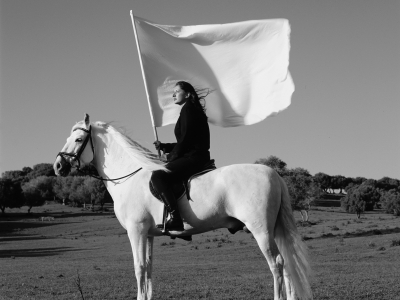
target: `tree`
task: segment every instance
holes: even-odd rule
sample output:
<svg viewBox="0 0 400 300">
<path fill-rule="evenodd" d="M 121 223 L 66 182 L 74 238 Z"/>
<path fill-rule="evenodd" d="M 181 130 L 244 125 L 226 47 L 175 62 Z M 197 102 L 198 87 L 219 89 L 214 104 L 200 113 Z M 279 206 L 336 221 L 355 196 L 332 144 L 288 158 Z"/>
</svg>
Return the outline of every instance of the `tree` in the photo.
<svg viewBox="0 0 400 300">
<path fill-rule="evenodd" d="M 276 171 L 277 171 L 280 176 L 286 175 L 285 174 L 287 170 L 286 168 L 287 164 L 277 157 L 272 155 L 265 158 L 261 158 L 255 161 L 255 164 L 260 164 L 268 166 L 272 168 Z"/>
<path fill-rule="evenodd" d="M 23 167 L 22 171 L 25 173 L 25 176 L 29 174 L 29 173 L 33 171 L 33 169 L 29 167 Z"/>
<path fill-rule="evenodd" d="M 2 178 L 7 179 L 9 179 L 13 181 L 14 182 L 20 182 L 20 183 L 24 181 L 25 177 L 26 174 L 23 171 L 19 170 L 13 170 L 11 171 L 6 171 L 2 173 Z"/>
<path fill-rule="evenodd" d="M 355 186 L 347 191 L 347 195 L 341 199 L 341 205 L 344 210 L 350 213 L 357 213 L 357 217 L 360 218 L 362 212 L 367 211 L 371 211 L 374 209 L 375 205 L 380 199 L 380 195 L 377 189 L 366 181 L 361 185 Z"/>
<path fill-rule="evenodd" d="M 277 157 L 275 156 L 270 156 L 267 158 L 263 158 L 256 160 L 255 164 L 262 164 L 273 168 L 286 182 L 291 199 L 292 209 L 300 212 L 303 221 L 308 221 L 309 217 L 309 213 L 313 201 L 320 197 L 321 189 L 317 181 L 314 182 L 313 178 L 307 170 L 302 168 L 287 169 L 287 164 Z"/>
<path fill-rule="evenodd" d="M 11 180 L 2 178 L 0 178 L 0 208 L 2 211 L 2 213 L 4 213 L 6 206 L 7 208 L 8 200 L 8 182 L 12 181 Z"/>
<path fill-rule="evenodd" d="M 363 182 L 367 180 L 365 177 L 356 177 L 355 179 L 354 177 L 352 182 L 357 185 L 361 185 Z"/>
<path fill-rule="evenodd" d="M 346 193 L 348 193 L 349 190 L 356 186 L 358 186 L 358 184 L 353 183 L 355 182 L 350 182 L 345 188 Z"/>
<path fill-rule="evenodd" d="M 283 177 L 288 187 L 289 193 L 291 198 L 291 202 L 293 210 L 298 210 L 302 217 L 303 221 L 308 221 L 309 217 L 309 212 L 312 203 L 315 199 L 313 192 L 317 191 L 312 187 L 313 183 L 313 178 L 307 170 L 303 168 L 295 168 L 293 169 L 288 169 Z"/>
<path fill-rule="evenodd" d="M 392 189 L 388 191 L 383 191 L 381 194 L 381 202 L 383 207 L 387 213 L 391 213 L 395 215 L 396 216 L 400 216 L 400 191 L 397 189 Z"/>
<path fill-rule="evenodd" d="M 387 177 L 383 177 L 376 182 L 376 186 L 382 190 L 387 191 L 389 191 L 393 189 L 397 189 L 399 187 L 400 183 L 398 180 Z"/>
<path fill-rule="evenodd" d="M 349 179 L 344 176 L 340 175 L 336 175 L 331 177 L 331 188 L 332 190 L 339 189 L 339 193 L 342 194 L 342 190 L 346 188 L 346 187 L 349 183 Z"/>
<path fill-rule="evenodd" d="M 29 207 L 28 214 L 33 206 L 40 206 L 44 204 L 46 200 L 54 197 L 53 186 L 53 181 L 54 181 L 53 177 L 44 176 L 40 176 L 31 180 L 23 185 L 22 188 L 25 196 L 26 202 L 25 204 Z"/>
<path fill-rule="evenodd" d="M 10 179 L 8 178 L 0 178 L 0 208 L 2 211 L 2 213 L 4 213 L 6 207 L 11 208 L 18 208 L 22 206 L 24 202 L 24 197 L 22 193 L 21 185 L 19 181 Z"/>
<path fill-rule="evenodd" d="M 86 207 L 86 201 L 90 198 L 90 194 L 85 185 L 84 186 L 84 182 L 86 178 L 82 176 L 76 176 L 72 177 L 72 180 L 70 188 L 71 190 L 69 195 L 69 199 L 73 202 L 73 204 L 77 206 L 81 206 L 83 204 L 84 207 Z"/>
<path fill-rule="evenodd" d="M 104 204 L 107 202 L 111 201 L 112 199 L 105 186 L 103 182 L 94 178 L 88 177 L 85 180 L 84 184 L 86 188 L 90 195 L 91 207 L 93 211 L 94 209 L 94 204 L 100 204 L 101 208 L 101 210 L 103 210 Z"/>
<path fill-rule="evenodd" d="M 45 203 L 45 199 L 41 197 L 40 191 L 34 186 L 29 184 L 26 184 L 22 186 L 22 188 L 25 198 L 25 203 L 28 207 L 28 213 L 30 213 L 33 206 L 41 206 Z"/>
<path fill-rule="evenodd" d="M 357 214 L 357 218 L 361 218 L 361 214 L 365 209 L 365 201 L 363 201 L 358 197 L 357 197 L 355 192 L 358 188 L 359 186 L 358 185 L 348 190 L 346 196 L 341 199 L 341 207 L 347 212 L 351 213 L 355 213 Z"/>
<path fill-rule="evenodd" d="M 79 171 L 76 169 L 72 169 L 70 173 L 69 172 L 69 176 L 86 176 L 90 174 L 97 176 L 99 176 L 98 172 L 94 166 L 90 164 L 86 165 L 79 169 L 81 170 Z"/>
<path fill-rule="evenodd" d="M 53 191 L 56 197 L 60 199 L 63 204 L 65 204 L 68 202 L 71 191 L 71 186 L 73 178 L 73 177 L 68 176 L 66 177 L 58 177 L 54 180 L 53 187 Z"/>
<path fill-rule="evenodd" d="M 51 176 L 55 177 L 56 176 L 53 168 L 53 165 L 49 163 L 42 163 L 34 165 L 32 171 L 27 174 L 28 179 L 31 180 L 34 178 L 41 176 Z"/>
<path fill-rule="evenodd" d="M 368 179 L 364 181 L 363 181 L 362 185 L 365 186 L 370 186 L 375 188 L 377 185 L 377 181 L 373 179 Z"/>
<path fill-rule="evenodd" d="M 329 193 L 328 189 L 331 189 L 331 176 L 321 172 L 314 174 L 314 180 L 325 193 Z"/>
</svg>

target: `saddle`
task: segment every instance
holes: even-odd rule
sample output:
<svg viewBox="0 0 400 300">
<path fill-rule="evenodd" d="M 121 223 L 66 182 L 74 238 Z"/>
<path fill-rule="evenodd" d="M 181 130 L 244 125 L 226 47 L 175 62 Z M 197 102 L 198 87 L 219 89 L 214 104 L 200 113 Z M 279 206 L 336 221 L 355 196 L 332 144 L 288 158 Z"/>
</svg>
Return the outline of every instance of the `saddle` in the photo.
<svg viewBox="0 0 400 300">
<path fill-rule="evenodd" d="M 175 198 L 179 200 L 181 198 L 186 194 L 187 199 L 191 201 L 190 192 L 190 186 L 191 180 L 207 173 L 216 169 L 215 162 L 215 160 L 210 160 L 203 166 L 202 170 L 197 173 L 196 173 L 187 179 L 177 183 L 173 186 L 173 190 L 175 197 Z M 162 202 L 163 202 L 160 195 L 159 194 L 154 188 L 151 181 L 149 181 L 149 186 L 150 190 L 154 197 L 155 197 Z"/>
<path fill-rule="evenodd" d="M 183 197 L 186 192 L 187 199 L 191 201 L 190 192 L 190 181 L 206 173 L 216 169 L 215 160 L 211 160 L 205 164 L 200 172 L 196 173 L 187 179 L 174 185 L 173 190 L 175 196 L 177 200 Z M 167 218 L 168 213 L 165 204 L 164 207 L 162 220 L 162 224 L 155 225 L 157 228 L 162 229 L 163 234 L 171 237 L 171 239 L 175 239 L 177 237 L 186 241 L 192 241 L 192 236 L 173 236 L 165 229 L 165 225 Z M 161 198 L 161 197 L 158 193 L 154 188 L 150 179 L 149 186 L 150 190 L 154 197 L 156 197 L 160 202 L 164 203 Z"/>
</svg>

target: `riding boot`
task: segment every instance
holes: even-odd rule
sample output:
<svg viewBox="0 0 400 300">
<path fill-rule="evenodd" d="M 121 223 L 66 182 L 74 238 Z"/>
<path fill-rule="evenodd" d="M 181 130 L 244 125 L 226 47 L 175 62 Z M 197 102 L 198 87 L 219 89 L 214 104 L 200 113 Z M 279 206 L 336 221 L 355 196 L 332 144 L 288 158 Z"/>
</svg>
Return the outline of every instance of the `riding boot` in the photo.
<svg viewBox="0 0 400 300">
<path fill-rule="evenodd" d="M 184 231 L 183 221 L 182 221 L 174 194 L 170 191 L 166 192 L 162 192 L 160 195 L 170 214 L 170 218 L 166 223 L 165 227 L 167 231 Z"/>
</svg>

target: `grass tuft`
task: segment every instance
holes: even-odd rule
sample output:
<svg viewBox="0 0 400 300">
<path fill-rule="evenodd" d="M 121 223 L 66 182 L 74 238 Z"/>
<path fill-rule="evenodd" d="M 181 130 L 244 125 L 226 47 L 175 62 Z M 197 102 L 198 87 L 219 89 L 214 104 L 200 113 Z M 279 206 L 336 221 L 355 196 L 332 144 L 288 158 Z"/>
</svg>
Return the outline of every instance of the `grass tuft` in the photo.
<svg viewBox="0 0 400 300">
<path fill-rule="evenodd" d="M 80 274 L 79 276 L 79 272 L 77 269 L 77 278 L 75 280 L 75 284 L 78 289 L 78 290 L 80 293 L 82 300 L 85 300 L 82 287 L 81 283 Z"/>
<path fill-rule="evenodd" d="M 396 246 L 400 246 L 400 239 L 393 239 L 391 242 L 390 246 L 392 247 Z"/>
</svg>

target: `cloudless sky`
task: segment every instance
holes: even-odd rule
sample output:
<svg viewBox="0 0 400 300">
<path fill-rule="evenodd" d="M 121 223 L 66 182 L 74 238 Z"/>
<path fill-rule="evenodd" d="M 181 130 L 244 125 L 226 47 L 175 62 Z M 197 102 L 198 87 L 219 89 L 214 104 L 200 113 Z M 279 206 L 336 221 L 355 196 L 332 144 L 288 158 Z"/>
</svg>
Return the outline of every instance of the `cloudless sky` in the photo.
<svg viewBox="0 0 400 300">
<path fill-rule="evenodd" d="M 351 0 L 347 1 L 309 0 L 296 1 L 240 0 L 116 0 L 0 0 L 0 173 L 46 162 L 52 163 L 64 144 L 75 122 L 82 120 L 85 112 L 89 113 L 92 121 L 115 121 L 114 126 L 122 126 L 131 137 L 152 150 L 154 139 L 130 16 L 130 9 L 136 15 L 160 24 L 187 25 L 225 23 L 257 19 L 287 18 L 291 25 L 291 37 L 290 70 L 296 87 L 290 107 L 281 113 L 255 125 L 232 128 L 220 128 L 211 125 L 211 154 L 218 166 L 240 163 L 253 163 L 256 159 L 274 155 L 286 162 L 290 168 L 303 167 L 312 173 L 323 172 L 330 175 L 359 176 L 377 179 L 387 176 L 400 179 L 399 135 L 400 123 L 400 1 Z M 174 142 L 173 125 L 157 129 L 160 141 Z"/>
</svg>

